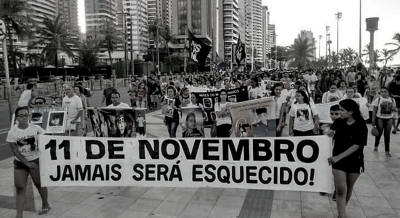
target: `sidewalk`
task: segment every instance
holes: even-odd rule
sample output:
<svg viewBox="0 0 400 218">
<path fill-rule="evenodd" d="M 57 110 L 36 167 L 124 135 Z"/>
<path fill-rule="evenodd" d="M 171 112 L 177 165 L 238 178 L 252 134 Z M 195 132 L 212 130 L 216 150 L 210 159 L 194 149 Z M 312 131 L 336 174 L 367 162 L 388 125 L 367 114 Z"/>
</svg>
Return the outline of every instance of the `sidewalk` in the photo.
<svg viewBox="0 0 400 218">
<path fill-rule="evenodd" d="M 133 187 L 51 187 L 49 191 L 49 200 L 52 208 L 47 216 L 39 216 L 29 206 L 24 217 L 31 218 L 37 217 L 66 218 L 79 217 L 102 218 L 239 218 L 329 218 L 337 217 L 336 202 L 331 201 L 331 196 L 322 196 L 318 193 L 285 191 L 250 190 L 244 189 L 194 188 L 165 188 Z M 373 152 L 373 146 L 374 138 L 369 134 L 368 146 L 364 150 L 366 170 L 357 181 L 353 195 L 347 207 L 348 218 L 379 217 L 383 218 L 400 217 L 400 139 L 399 134 L 391 136 L 391 150 L 393 157 L 389 158 L 385 156 L 382 144 L 379 148 L 379 152 Z M 12 158 L 0 161 L 0 218 L 15 217 L 14 202 L 14 197 Z M 148 137 L 167 137 L 167 130 L 163 123 L 163 115 L 158 111 L 146 114 Z M 33 188 L 34 203 L 36 211 L 40 210 L 41 203 L 40 198 L 35 188 Z M 181 135 L 181 131 L 178 127 L 177 137 Z M 4 198 L 13 200 L 7 203 Z"/>
</svg>

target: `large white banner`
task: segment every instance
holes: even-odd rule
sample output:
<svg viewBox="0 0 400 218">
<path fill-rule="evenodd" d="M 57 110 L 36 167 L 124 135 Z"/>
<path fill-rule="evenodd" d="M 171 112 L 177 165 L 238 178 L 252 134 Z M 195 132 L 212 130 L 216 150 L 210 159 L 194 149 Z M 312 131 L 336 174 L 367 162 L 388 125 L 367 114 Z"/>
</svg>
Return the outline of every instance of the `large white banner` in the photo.
<svg viewBox="0 0 400 218">
<path fill-rule="evenodd" d="M 315 107 L 318 112 L 319 119 L 321 123 L 326 123 L 330 124 L 334 122 L 332 120 L 330 117 L 330 107 L 334 105 L 338 105 L 339 104 L 339 100 L 335 102 L 324 103 L 319 104 L 315 104 Z M 355 98 L 352 100 L 356 101 L 360 108 L 360 111 L 365 121 L 369 119 L 369 112 L 368 108 L 369 106 L 366 98 Z"/>
<path fill-rule="evenodd" d="M 210 187 L 256 189 L 326 192 L 330 193 L 333 181 L 331 170 L 327 160 L 331 155 L 331 139 L 325 136 L 278 138 L 250 138 L 202 139 L 196 138 L 164 139 L 112 138 L 68 137 L 41 135 L 39 141 L 41 182 L 43 186 L 140 186 L 163 187 Z"/>
</svg>

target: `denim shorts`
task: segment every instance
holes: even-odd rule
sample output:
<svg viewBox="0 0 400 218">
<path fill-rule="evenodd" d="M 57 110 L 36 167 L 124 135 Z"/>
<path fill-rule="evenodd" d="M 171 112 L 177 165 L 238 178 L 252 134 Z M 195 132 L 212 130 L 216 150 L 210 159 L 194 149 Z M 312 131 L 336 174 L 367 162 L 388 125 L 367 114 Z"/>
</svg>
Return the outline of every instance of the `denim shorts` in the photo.
<svg viewBox="0 0 400 218">
<path fill-rule="evenodd" d="M 14 162 L 14 169 L 17 170 L 23 170 L 30 171 L 30 168 L 26 165 L 20 161 L 19 161 L 15 159 L 14 158 L 13 164 Z M 36 159 L 34 160 L 28 162 L 36 163 L 39 167 L 39 159 Z"/>
</svg>

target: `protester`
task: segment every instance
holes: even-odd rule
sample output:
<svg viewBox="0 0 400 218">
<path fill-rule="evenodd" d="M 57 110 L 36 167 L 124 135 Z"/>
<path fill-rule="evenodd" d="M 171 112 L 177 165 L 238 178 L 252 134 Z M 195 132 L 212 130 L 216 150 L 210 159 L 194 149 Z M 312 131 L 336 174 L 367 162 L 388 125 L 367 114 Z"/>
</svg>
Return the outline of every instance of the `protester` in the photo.
<svg viewBox="0 0 400 218">
<path fill-rule="evenodd" d="M 72 135 L 76 136 L 78 133 L 78 129 L 79 125 L 76 125 L 81 122 L 81 118 L 83 115 L 83 107 L 81 99 L 76 95 L 75 94 L 70 85 L 66 85 L 65 90 L 66 96 L 63 98 L 62 105 L 63 108 L 67 108 L 66 131 L 72 131 Z"/>
<path fill-rule="evenodd" d="M 112 93 L 117 91 L 113 86 L 112 81 L 107 81 L 106 83 L 106 87 L 108 88 L 104 89 L 103 94 L 102 101 L 101 105 L 104 105 L 104 101 L 106 103 L 105 106 L 111 105 L 112 104 L 111 95 Z"/>
<path fill-rule="evenodd" d="M 115 90 L 111 95 L 112 104 L 108 105 L 107 108 L 132 108 L 129 105 L 120 101 L 120 94 L 119 92 Z"/>
<path fill-rule="evenodd" d="M 139 112 L 138 114 L 138 118 L 136 119 L 138 130 L 139 135 L 143 135 L 144 137 L 145 133 L 145 129 L 144 125 L 146 121 Z"/>
<path fill-rule="evenodd" d="M 251 86 L 249 86 L 248 91 L 249 96 L 249 100 L 257 99 L 263 97 L 263 95 L 261 89 L 258 85 L 258 79 L 255 77 L 254 76 L 251 80 Z"/>
<path fill-rule="evenodd" d="M 165 115 L 164 122 L 166 124 L 169 134 L 170 137 L 172 138 L 176 138 L 176 133 L 179 123 L 179 115 L 178 111 L 180 111 L 181 107 L 181 102 L 178 97 L 176 88 L 173 86 L 168 86 L 167 89 L 167 98 L 168 98 L 175 101 L 171 107 L 171 108 L 173 111 L 172 117 L 166 116 Z"/>
<path fill-rule="evenodd" d="M 328 135 L 334 138 L 333 156 L 328 159 L 329 164 L 332 165 L 335 185 L 337 192 L 336 199 L 338 214 L 339 218 L 346 218 L 346 205 L 350 200 L 353 190 L 354 185 L 360 175 L 364 170 L 363 148 L 367 145 L 368 129 L 360 112 L 359 107 L 355 101 L 347 99 L 345 99 L 339 102 L 340 108 L 340 119 L 335 120 Z"/>
<path fill-rule="evenodd" d="M 36 85 L 31 83 L 27 84 L 27 89 L 23 91 L 18 102 L 18 107 L 29 106 L 27 107 L 32 107 L 33 100 L 35 99 L 36 95 L 34 91 L 34 89 Z"/>
<path fill-rule="evenodd" d="M 376 81 L 374 76 L 370 76 L 367 78 L 369 78 L 367 82 L 368 84 L 368 88 L 366 90 L 366 96 L 368 100 L 368 103 L 372 103 L 372 102 L 378 94 L 378 85 L 377 81 Z"/>
<path fill-rule="evenodd" d="M 372 104 L 373 108 L 372 117 L 372 126 L 376 126 L 380 133 L 375 137 L 374 151 L 378 151 L 378 148 L 382 134 L 384 134 L 385 152 L 387 157 L 391 157 L 390 150 L 390 133 L 392 126 L 393 119 L 395 112 L 397 115 L 397 109 L 395 100 L 389 96 L 389 90 L 385 87 L 380 88 L 381 97 L 375 99 Z"/>
<path fill-rule="evenodd" d="M 40 96 L 36 98 L 35 97 L 34 107 L 37 108 L 43 108 L 47 106 L 46 103 L 47 102 L 45 98 Z"/>
<path fill-rule="evenodd" d="M 397 131 L 400 131 L 399 127 L 400 123 L 400 74 L 399 74 L 397 75 L 396 75 L 395 79 L 389 86 L 389 92 L 391 96 L 392 97 L 396 100 L 395 101 L 397 108 L 397 115 L 396 113 L 394 114 L 393 127 L 393 134 L 396 134 Z"/>
<path fill-rule="evenodd" d="M 289 122 L 289 136 L 309 136 L 313 135 L 318 134 L 319 122 L 318 112 L 315 109 L 314 105 L 309 103 L 308 96 L 302 91 L 296 91 L 296 100 L 292 106 L 289 112 L 290 119 Z"/>
<path fill-rule="evenodd" d="M 284 127 L 284 122 L 285 124 L 284 117 L 285 110 L 287 103 L 286 99 L 283 95 L 282 97 L 281 94 L 283 88 L 283 84 L 281 83 L 276 83 L 272 88 L 271 96 L 274 96 L 275 104 L 275 109 L 276 129 L 276 136 L 278 137 L 282 136 L 282 130 Z"/>
<path fill-rule="evenodd" d="M 217 133 L 217 137 L 230 137 L 231 133 L 232 124 L 231 115 L 229 110 L 230 102 L 227 102 L 227 93 L 225 89 L 221 89 L 219 93 L 218 100 L 218 102 L 216 102 L 214 107 L 216 115 L 217 115 L 216 123 Z"/>
<path fill-rule="evenodd" d="M 79 124 L 78 130 L 78 134 L 79 136 L 83 136 L 86 135 L 86 123 L 87 113 L 88 101 L 86 97 L 83 93 L 84 93 L 84 88 L 81 86 L 77 85 L 75 86 L 74 87 L 74 91 L 77 96 L 81 99 L 83 108 L 83 114 L 81 118 L 81 122 Z"/>
<path fill-rule="evenodd" d="M 337 86 L 336 83 L 331 83 L 329 86 L 329 91 L 325 92 L 322 97 L 322 103 L 326 103 L 338 101 L 342 99 L 343 97 L 343 95 L 337 90 Z"/>
<path fill-rule="evenodd" d="M 340 80 L 337 84 L 337 88 L 338 90 L 342 95 L 343 97 L 346 93 L 346 89 L 347 85 L 345 80 Z"/>
<path fill-rule="evenodd" d="M 190 93 L 189 88 L 185 87 L 183 87 L 180 92 L 180 96 L 179 96 L 182 103 L 182 107 L 187 107 L 187 106 L 190 102 L 191 101 L 190 98 Z"/>
<path fill-rule="evenodd" d="M 8 133 L 6 141 L 9 143 L 11 150 L 14 156 L 14 182 L 16 190 L 16 204 L 17 218 L 22 218 L 26 196 L 27 183 L 28 175 L 30 175 L 34 184 L 38 191 L 42 200 L 42 207 L 37 214 L 42 215 L 47 214 L 51 208 L 50 208 L 48 200 L 48 192 L 47 188 L 41 186 L 39 165 L 38 144 L 37 137 L 41 134 L 45 134 L 45 130 L 38 126 L 33 124 L 28 123 L 30 115 L 28 107 L 18 107 L 15 111 L 15 116 L 18 122 L 18 124 L 12 127 Z"/>
<path fill-rule="evenodd" d="M 156 110 L 157 108 L 157 103 L 161 94 L 161 87 L 157 84 L 155 80 L 150 78 L 150 82 L 148 86 L 150 95 L 150 103 L 149 108 L 152 110 Z"/>
<path fill-rule="evenodd" d="M 365 94 L 366 87 L 368 84 L 365 78 L 364 74 L 359 72 L 358 74 L 357 72 L 357 74 L 356 82 L 358 91 L 363 97 Z"/>
</svg>

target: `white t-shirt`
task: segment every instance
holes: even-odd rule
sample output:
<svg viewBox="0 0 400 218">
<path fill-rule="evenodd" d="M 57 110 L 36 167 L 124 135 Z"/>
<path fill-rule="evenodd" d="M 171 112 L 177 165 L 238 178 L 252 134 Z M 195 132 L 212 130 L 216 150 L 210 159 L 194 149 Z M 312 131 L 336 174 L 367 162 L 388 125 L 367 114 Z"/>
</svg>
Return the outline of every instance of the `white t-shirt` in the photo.
<svg viewBox="0 0 400 218">
<path fill-rule="evenodd" d="M 120 103 L 120 104 L 116 106 L 115 106 L 112 104 L 108 105 L 107 108 L 131 108 L 128 104 L 121 102 Z"/>
<path fill-rule="evenodd" d="M 21 107 L 28 106 L 29 100 L 31 99 L 32 95 L 32 91 L 30 90 L 25 90 L 21 95 L 19 100 L 18 103 L 18 107 Z"/>
<path fill-rule="evenodd" d="M 139 127 L 144 127 L 144 118 L 143 117 L 139 117 L 137 118 L 138 126 Z"/>
<path fill-rule="evenodd" d="M 290 97 L 290 99 L 288 103 L 288 105 L 289 105 L 291 106 L 294 102 L 297 90 L 295 89 L 290 89 L 288 93 L 287 97 Z"/>
<path fill-rule="evenodd" d="M 39 158 L 38 152 L 37 137 L 38 134 L 45 134 L 45 130 L 38 126 L 30 123 L 27 129 L 21 129 L 17 126 L 19 125 L 14 125 L 8 133 L 6 140 L 7 142 L 16 143 L 17 145 L 18 150 L 21 154 L 27 161 L 31 161 Z M 19 161 L 21 161 L 16 157 L 14 158 Z"/>
<path fill-rule="evenodd" d="M 249 85 L 249 90 L 248 92 L 249 96 L 249 100 L 261 98 L 263 97 L 263 95 L 262 91 L 260 87 L 253 88 L 250 86 Z"/>
<path fill-rule="evenodd" d="M 62 106 L 67 108 L 67 118 L 70 120 L 74 119 L 78 114 L 79 111 L 84 109 L 83 108 L 82 102 L 81 100 L 77 95 L 73 95 L 72 97 L 65 96 L 63 99 Z M 79 122 L 80 122 L 80 118 L 76 121 Z"/>
<path fill-rule="evenodd" d="M 289 116 L 294 117 L 294 124 L 293 129 L 299 131 L 305 132 L 311 130 L 315 127 L 314 126 L 313 116 L 317 115 L 318 113 L 315 109 L 314 105 L 312 104 L 309 105 L 304 103 L 300 104 L 296 103 L 298 104 L 293 104 L 289 112 Z"/>
<path fill-rule="evenodd" d="M 226 111 L 226 113 L 220 117 L 217 117 L 217 121 L 216 124 L 218 126 L 225 124 L 231 124 L 231 115 L 229 109 L 230 102 L 222 103 L 216 102 L 214 108 L 216 113 L 217 112 L 222 111 Z"/>
<path fill-rule="evenodd" d="M 304 79 L 307 81 L 308 87 L 310 91 L 314 91 L 315 89 L 315 83 L 318 79 L 315 74 L 312 74 L 310 77 L 310 75 Z"/>
<path fill-rule="evenodd" d="M 322 103 L 326 103 L 338 101 L 342 99 L 343 98 L 342 94 L 338 91 L 337 91 L 333 93 L 332 93 L 329 91 L 328 91 L 324 93 L 322 99 Z"/>
<path fill-rule="evenodd" d="M 280 98 L 275 98 L 276 103 L 275 106 L 276 106 L 275 111 L 275 118 L 278 119 L 280 118 L 280 116 L 283 102 L 284 103 L 286 103 L 286 97 L 282 96 L 278 97 Z M 279 123 L 275 124 L 278 125 L 278 124 Z"/>
<path fill-rule="evenodd" d="M 378 97 L 380 98 L 376 98 L 372 103 L 372 106 L 376 106 L 378 108 L 376 116 L 379 118 L 384 119 L 392 119 L 394 116 L 394 112 L 393 114 L 392 108 L 396 108 L 396 103 L 394 99 L 390 97 L 388 98 Z"/>
</svg>

